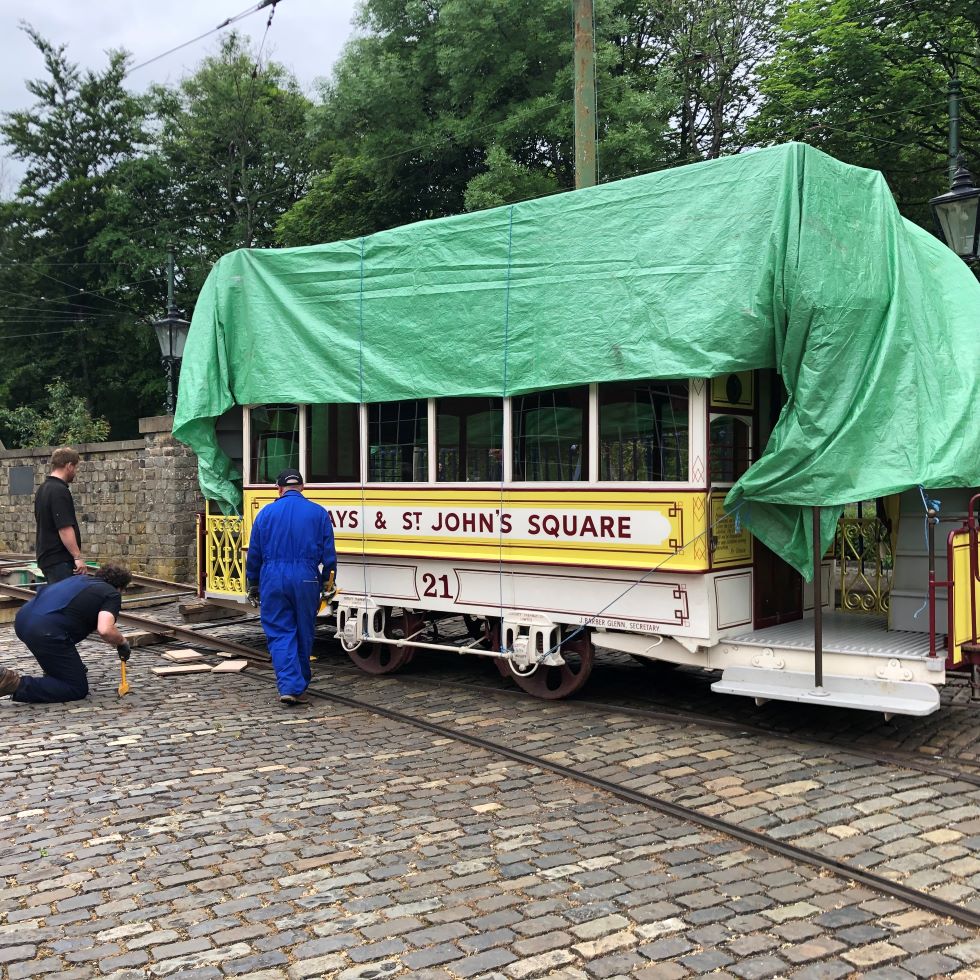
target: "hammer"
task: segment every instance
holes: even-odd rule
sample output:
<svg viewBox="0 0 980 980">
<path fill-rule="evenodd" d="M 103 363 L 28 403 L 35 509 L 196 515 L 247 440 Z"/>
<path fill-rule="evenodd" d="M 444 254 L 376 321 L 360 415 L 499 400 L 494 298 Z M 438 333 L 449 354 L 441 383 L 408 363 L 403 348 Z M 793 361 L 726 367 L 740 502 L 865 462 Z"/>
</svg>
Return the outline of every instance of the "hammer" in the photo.
<svg viewBox="0 0 980 980">
<path fill-rule="evenodd" d="M 121 677 L 121 681 L 117 690 L 118 696 L 122 697 L 129 693 L 130 688 L 127 681 L 126 672 L 126 663 L 131 652 L 131 647 L 127 640 L 116 649 L 120 659 Z"/>
</svg>

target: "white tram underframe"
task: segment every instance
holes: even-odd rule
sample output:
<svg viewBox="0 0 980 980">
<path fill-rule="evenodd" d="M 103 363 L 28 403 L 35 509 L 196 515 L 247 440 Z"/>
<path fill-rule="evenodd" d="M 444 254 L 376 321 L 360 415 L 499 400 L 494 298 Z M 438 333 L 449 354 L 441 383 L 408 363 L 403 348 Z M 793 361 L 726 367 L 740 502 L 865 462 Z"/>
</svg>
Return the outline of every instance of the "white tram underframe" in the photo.
<svg viewBox="0 0 980 980">
<path fill-rule="evenodd" d="M 912 715 L 927 715 L 939 707 L 938 685 L 945 682 L 945 659 L 930 655 L 928 635 L 906 631 L 888 631 L 884 618 L 824 612 L 823 659 L 825 673 L 821 690 L 815 690 L 812 589 L 808 589 L 810 610 L 801 620 L 756 630 L 732 620 L 751 600 L 751 575 L 747 572 L 684 576 L 659 574 L 639 582 L 631 573 L 539 567 L 504 572 L 486 562 L 449 567 L 441 563 L 394 564 L 378 561 L 360 565 L 342 564 L 337 578 L 350 586 L 333 605 L 338 640 L 354 662 L 368 673 L 390 673 L 407 665 L 418 651 L 443 651 L 494 658 L 501 673 L 533 696 L 554 700 L 579 692 L 591 674 L 597 649 L 625 653 L 639 660 L 687 665 L 723 672 L 712 690 L 767 700 L 787 700 Z M 421 610 L 415 581 L 451 579 L 459 592 L 441 609 L 437 600 Z M 461 645 L 440 640 L 439 625 L 443 617 L 463 616 L 471 637 Z M 625 615 L 588 617 L 571 611 L 623 594 L 617 605 Z M 824 596 L 831 595 L 829 562 L 824 564 Z M 366 575 L 371 583 L 370 593 L 358 590 Z"/>
</svg>

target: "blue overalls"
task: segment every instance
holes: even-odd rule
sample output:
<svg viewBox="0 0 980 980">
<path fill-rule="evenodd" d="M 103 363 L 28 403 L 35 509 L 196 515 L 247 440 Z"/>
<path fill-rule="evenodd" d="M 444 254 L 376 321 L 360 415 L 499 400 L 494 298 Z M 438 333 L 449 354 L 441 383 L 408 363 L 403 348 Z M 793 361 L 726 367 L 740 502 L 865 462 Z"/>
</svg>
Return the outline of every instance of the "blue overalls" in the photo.
<svg viewBox="0 0 980 980">
<path fill-rule="evenodd" d="M 246 566 L 246 580 L 259 583 L 261 623 L 266 634 L 280 695 L 299 695 L 308 687 L 311 678 L 310 661 L 322 585 L 337 567 L 332 523 L 326 509 L 307 499 L 298 491 L 289 491 L 260 510 L 251 529 Z"/>
<path fill-rule="evenodd" d="M 41 588 L 36 596 L 18 611 L 15 618 L 15 631 L 18 638 L 27 645 L 44 672 L 44 677 L 23 677 L 12 700 L 31 703 L 57 703 L 84 699 L 88 692 L 87 671 L 80 657 L 75 644 L 97 626 L 97 619 L 83 636 L 72 636 L 71 630 L 78 631 L 78 624 L 64 615 L 63 611 L 74 598 L 95 582 L 91 577 L 80 575 Z"/>
</svg>

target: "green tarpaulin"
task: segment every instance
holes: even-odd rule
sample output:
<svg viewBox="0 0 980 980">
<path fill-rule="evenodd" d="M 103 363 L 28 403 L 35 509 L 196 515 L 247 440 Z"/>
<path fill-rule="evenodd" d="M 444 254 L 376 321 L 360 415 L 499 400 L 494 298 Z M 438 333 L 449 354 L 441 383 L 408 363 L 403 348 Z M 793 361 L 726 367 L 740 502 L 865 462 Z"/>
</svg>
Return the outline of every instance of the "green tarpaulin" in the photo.
<svg viewBox="0 0 980 980">
<path fill-rule="evenodd" d="M 789 144 L 496 209 L 414 224 L 351 241 L 295 249 L 235 251 L 217 262 L 198 299 L 184 356 L 174 434 L 199 454 L 201 487 L 207 497 L 229 510 L 241 504 L 228 459 L 218 448 L 213 420 L 235 404 L 271 402 L 376 402 L 425 396 L 512 395 L 544 388 L 618 379 L 710 377 L 745 369 L 777 367 L 789 397 L 765 453 L 731 490 L 726 504 L 756 536 L 809 577 L 811 505 L 825 506 L 822 539 L 828 545 L 841 505 L 920 485 L 933 488 L 980 485 L 980 287 L 963 262 L 935 238 L 902 218 L 880 173 L 848 166 L 802 144 Z"/>
</svg>

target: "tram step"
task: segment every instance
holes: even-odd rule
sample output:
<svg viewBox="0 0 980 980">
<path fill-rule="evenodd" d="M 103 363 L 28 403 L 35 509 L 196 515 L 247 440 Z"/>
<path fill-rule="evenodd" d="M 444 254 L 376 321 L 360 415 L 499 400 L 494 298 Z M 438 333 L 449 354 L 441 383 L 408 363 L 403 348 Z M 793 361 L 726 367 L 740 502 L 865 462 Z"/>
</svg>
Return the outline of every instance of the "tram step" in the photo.
<svg viewBox="0 0 980 980">
<path fill-rule="evenodd" d="M 891 715 L 898 714 L 920 716 L 931 714 L 940 707 L 939 690 L 931 684 L 918 682 L 896 682 L 867 678 L 836 675 L 824 676 L 822 690 L 818 693 L 814 688 L 814 678 L 811 672 L 778 671 L 751 667 L 729 667 L 724 670 L 722 678 L 711 685 L 713 692 L 746 696 L 760 699 L 802 702 L 816 705 L 842 707 L 881 712 Z"/>
</svg>

